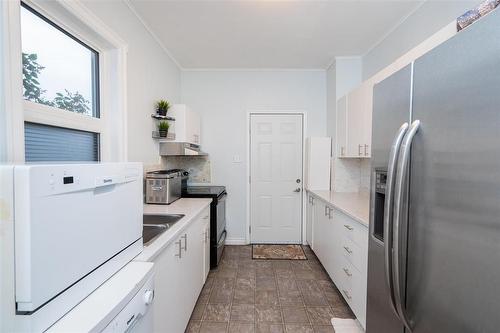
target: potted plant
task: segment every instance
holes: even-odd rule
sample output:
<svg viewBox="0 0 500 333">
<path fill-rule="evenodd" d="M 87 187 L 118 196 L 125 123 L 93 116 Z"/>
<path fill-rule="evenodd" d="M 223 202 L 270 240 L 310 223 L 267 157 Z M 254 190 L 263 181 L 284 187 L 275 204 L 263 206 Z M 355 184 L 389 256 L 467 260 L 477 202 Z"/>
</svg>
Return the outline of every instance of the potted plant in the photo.
<svg viewBox="0 0 500 333">
<path fill-rule="evenodd" d="M 162 100 L 158 101 L 156 106 L 158 115 L 166 116 L 167 113 L 169 108 L 170 108 L 170 103 L 166 100 Z"/>
<path fill-rule="evenodd" d="M 162 138 L 166 138 L 168 133 L 169 125 L 168 121 L 160 121 L 158 126 L 159 132 L 160 137 Z"/>
</svg>

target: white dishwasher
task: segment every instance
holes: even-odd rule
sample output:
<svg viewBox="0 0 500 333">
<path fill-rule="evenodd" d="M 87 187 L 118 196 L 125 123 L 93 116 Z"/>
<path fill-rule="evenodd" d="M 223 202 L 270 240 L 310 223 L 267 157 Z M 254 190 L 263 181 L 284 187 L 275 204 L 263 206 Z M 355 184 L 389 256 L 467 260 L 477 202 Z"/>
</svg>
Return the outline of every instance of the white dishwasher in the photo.
<svg viewBox="0 0 500 333">
<path fill-rule="evenodd" d="M 77 333 L 82 332 L 121 333 L 125 332 L 142 333 L 149 333 L 153 331 L 153 313 L 152 309 L 154 297 L 153 263 L 141 262 L 130 262 L 52 326 L 45 332 L 54 333 Z"/>
</svg>

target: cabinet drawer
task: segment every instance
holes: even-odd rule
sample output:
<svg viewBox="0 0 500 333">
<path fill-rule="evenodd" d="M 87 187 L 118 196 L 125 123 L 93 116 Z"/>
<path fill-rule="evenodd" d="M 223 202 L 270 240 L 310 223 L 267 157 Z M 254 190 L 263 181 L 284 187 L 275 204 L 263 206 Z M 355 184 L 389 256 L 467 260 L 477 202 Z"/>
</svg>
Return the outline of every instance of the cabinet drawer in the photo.
<svg viewBox="0 0 500 333">
<path fill-rule="evenodd" d="M 344 298 L 349 304 L 352 308 L 355 301 L 355 295 L 360 294 L 356 292 L 357 287 L 356 282 L 359 278 L 360 273 L 346 257 L 342 257 L 340 261 L 338 266 L 340 279 L 340 284 L 339 288 Z"/>
<path fill-rule="evenodd" d="M 345 299 L 358 319 L 362 322 L 364 327 L 366 300 L 366 275 L 361 272 L 346 258 L 343 257 L 339 265 L 341 271 L 342 277 L 340 282 L 339 289 Z"/>
<path fill-rule="evenodd" d="M 342 224 L 342 228 L 343 234 L 349 238 L 359 246 L 363 248 L 367 247 L 368 237 L 368 228 L 353 220 L 346 216 L 341 213 L 338 214 L 344 215 L 337 220 Z"/>
<path fill-rule="evenodd" d="M 366 271 L 367 257 L 366 248 L 364 252 L 362 247 L 360 247 L 349 238 L 343 235 L 341 245 L 342 243 L 342 252 L 345 258 L 347 258 L 356 268 L 362 272 Z"/>
</svg>

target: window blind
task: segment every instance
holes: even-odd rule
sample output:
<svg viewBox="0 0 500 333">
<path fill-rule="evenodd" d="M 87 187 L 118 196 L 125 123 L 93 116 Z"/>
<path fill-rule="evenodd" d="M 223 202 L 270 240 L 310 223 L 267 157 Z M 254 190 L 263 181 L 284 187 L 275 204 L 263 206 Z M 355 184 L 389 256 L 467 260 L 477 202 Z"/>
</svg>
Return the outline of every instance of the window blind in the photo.
<svg viewBox="0 0 500 333">
<path fill-rule="evenodd" d="M 99 161 L 99 134 L 91 132 L 77 130 L 27 122 L 25 124 L 25 159 L 27 162 L 60 161 Z"/>
</svg>

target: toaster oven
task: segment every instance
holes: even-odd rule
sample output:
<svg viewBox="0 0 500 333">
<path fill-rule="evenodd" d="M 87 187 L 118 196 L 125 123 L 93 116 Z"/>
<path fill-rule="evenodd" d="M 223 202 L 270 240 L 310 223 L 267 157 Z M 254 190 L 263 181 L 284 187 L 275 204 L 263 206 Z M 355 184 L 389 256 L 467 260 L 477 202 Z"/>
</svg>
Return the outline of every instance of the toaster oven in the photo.
<svg viewBox="0 0 500 333">
<path fill-rule="evenodd" d="M 181 188 L 182 178 L 186 176 L 187 172 L 180 169 L 173 169 L 169 170 L 161 170 L 149 172 L 146 173 L 146 196 L 145 200 L 147 204 L 170 204 L 181 197 Z"/>
</svg>

